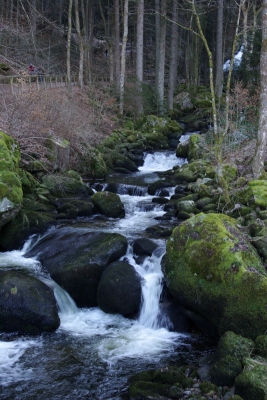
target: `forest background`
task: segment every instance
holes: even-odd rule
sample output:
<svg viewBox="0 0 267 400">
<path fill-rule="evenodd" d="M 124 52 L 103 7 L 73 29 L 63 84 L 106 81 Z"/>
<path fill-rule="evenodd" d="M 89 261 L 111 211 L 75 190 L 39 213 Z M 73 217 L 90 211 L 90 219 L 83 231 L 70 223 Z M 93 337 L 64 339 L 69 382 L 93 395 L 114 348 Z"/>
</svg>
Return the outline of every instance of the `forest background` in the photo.
<svg viewBox="0 0 267 400">
<path fill-rule="evenodd" d="M 1 0 L 0 17 L 0 92 L 0 129 L 9 134 L 19 141 L 24 165 L 32 159 L 47 162 L 47 138 L 52 135 L 71 142 L 71 166 L 75 168 L 85 143 L 87 152 L 129 118 L 135 121 L 143 115 L 171 116 L 179 121 L 182 106 L 177 99 L 181 93 L 189 93 L 193 99 L 201 88 L 208 88 L 210 95 L 205 98 L 209 115 L 208 125 L 212 127 L 215 161 L 219 164 L 231 153 L 233 158 L 240 154 L 241 143 L 246 164 L 252 164 L 254 154 L 258 163 L 252 171 L 255 177 L 263 176 L 266 143 L 264 101 L 260 101 L 259 92 L 264 93 L 265 83 L 260 70 L 260 55 L 266 51 L 263 45 L 266 4 L 256 0 L 179 1 L 175 0 L 121 0 Z M 31 62 L 36 68 L 42 68 L 45 76 L 61 76 L 66 82 L 66 86 L 41 90 L 29 85 L 29 66 Z M 17 90 L 11 92 L 9 76 L 16 76 Z M 241 50 L 243 59 L 239 65 L 234 63 L 234 54 Z M 71 86 L 72 76 L 77 76 L 77 86 Z M 223 72 L 227 60 L 233 60 Z M 198 112 L 196 104 L 192 112 Z"/>
</svg>

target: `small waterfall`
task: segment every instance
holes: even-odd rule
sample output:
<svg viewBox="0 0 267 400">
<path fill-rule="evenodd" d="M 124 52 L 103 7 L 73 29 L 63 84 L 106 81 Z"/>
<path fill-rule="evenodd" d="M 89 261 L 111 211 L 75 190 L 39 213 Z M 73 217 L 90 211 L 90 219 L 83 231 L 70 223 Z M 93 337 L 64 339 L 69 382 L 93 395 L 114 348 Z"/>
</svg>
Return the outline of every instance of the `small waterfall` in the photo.
<svg viewBox="0 0 267 400">
<path fill-rule="evenodd" d="M 163 274 L 161 270 L 161 260 L 165 252 L 165 249 L 161 247 L 157 248 L 154 253 L 150 257 L 146 257 L 144 261 L 141 265 L 136 264 L 133 255 L 133 251 L 131 246 L 129 246 L 127 252 L 126 257 L 131 264 L 136 268 L 137 272 L 141 275 L 143 279 L 142 290 L 142 302 L 139 317 L 138 319 L 139 323 L 145 327 L 153 329 L 157 329 L 161 327 L 159 323 L 159 318 L 160 310 L 159 305 L 162 288 Z"/>
<path fill-rule="evenodd" d="M 173 168 L 173 167 L 177 165 L 181 166 L 182 165 L 187 161 L 183 158 L 177 158 L 175 153 L 173 152 L 156 152 L 152 154 L 146 154 L 144 161 L 143 167 L 139 167 L 139 171 L 142 173 L 147 173 L 161 171 L 165 171 Z"/>
<path fill-rule="evenodd" d="M 74 314 L 78 312 L 78 308 L 73 300 L 70 295 L 53 280 L 49 277 L 47 277 L 39 276 L 39 279 L 48 286 L 53 289 L 54 293 L 57 303 L 59 311 L 61 314 L 68 315 Z"/>
<path fill-rule="evenodd" d="M 40 262 L 34 258 L 25 258 L 24 255 L 26 252 L 33 248 L 35 244 L 39 241 L 42 236 L 38 236 L 36 241 L 35 235 L 29 238 L 25 243 L 22 249 L 8 252 L 0 253 L 0 270 L 16 270 L 21 271 L 27 274 L 34 276 L 48 286 L 53 289 L 55 297 L 60 313 L 65 314 L 72 314 L 77 313 L 78 309 L 75 303 L 68 293 L 57 284 L 47 273 L 43 271 L 42 266 Z M 49 235 L 48 231 L 44 236 Z"/>
</svg>

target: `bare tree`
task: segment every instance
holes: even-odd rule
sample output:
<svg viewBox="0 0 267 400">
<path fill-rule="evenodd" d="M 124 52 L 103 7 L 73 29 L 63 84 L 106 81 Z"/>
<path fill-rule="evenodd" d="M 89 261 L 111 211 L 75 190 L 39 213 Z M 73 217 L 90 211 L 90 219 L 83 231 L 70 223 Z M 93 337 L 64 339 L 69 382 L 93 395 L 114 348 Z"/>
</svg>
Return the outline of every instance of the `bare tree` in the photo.
<svg viewBox="0 0 267 400">
<path fill-rule="evenodd" d="M 136 71 L 138 90 L 140 95 L 139 97 L 138 110 L 138 114 L 142 114 L 143 112 L 142 90 L 143 76 L 143 54 L 144 42 L 143 38 L 144 32 L 144 0 L 138 0 L 137 5 L 137 26 L 136 49 Z"/>
<path fill-rule="evenodd" d="M 122 45 L 121 62 L 120 83 L 120 104 L 119 106 L 120 114 L 123 114 L 124 104 L 124 89 L 125 81 L 126 61 L 126 56 L 128 33 L 128 4 L 129 0 L 125 0 L 124 5 L 123 28 L 124 26 L 123 39 Z"/>
<path fill-rule="evenodd" d="M 178 2 L 177 0 L 173 0 L 172 9 L 172 27 L 171 38 L 170 61 L 169 73 L 168 92 L 168 109 L 171 110 L 173 109 L 173 98 L 174 88 L 176 80 L 177 74 L 177 55 L 178 47 L 177 43 L 178 39 L 178 27 L 177 23 L 178 17 L 178 10 L 177 8 Z"/>
<path fill-rule="evenodd" d="M 161 116 L 164 112 L 164 92 L 165 70 L 165 65 L 166 33 L 166 0 L 162 0 L 161 3 L 160 27 L 160 31 L 159 52 L 159 59 L 158 72 L 157 76 L 158 76 L 157 84 L 158 102 L 159 109 L 159 113 Z"/>
<path fill-rule="evenodd" d="M 216 63 L 215 86 L 215 90 L 216 96 L 220 98 L 222 94 L 223 82 L 223 11 L 224 1 L 222 0 L 218 0 L 217 21 L 216 47 Z"/>
<path fill-rule="evenodd" d="M 72 12 L 73 0 L 69 0 L 68 17 L 68 26 L 67 45 L 67 76 L 69 89 L 70 91 L 71 85 L 71 71 L 70 58 L 71 42 L 72 24 Z"/>
<path fill-rule="evenodd" d="M 260 63 L 260 77 L 261 81 L 260 85 L 261 91 L 260 95 L 259 126 L 258 130 L 256 151 L 255 152 L 252 165 L 253 174 L 255 178 L 258 178 L 266 175 L 264 168 L 264 162 L 267 143 L 267 82 L 267 49 L 266 45 L 267 39 L 267 0 L 263 0 L 262 7 L 262 45 Z"/>
</svg>

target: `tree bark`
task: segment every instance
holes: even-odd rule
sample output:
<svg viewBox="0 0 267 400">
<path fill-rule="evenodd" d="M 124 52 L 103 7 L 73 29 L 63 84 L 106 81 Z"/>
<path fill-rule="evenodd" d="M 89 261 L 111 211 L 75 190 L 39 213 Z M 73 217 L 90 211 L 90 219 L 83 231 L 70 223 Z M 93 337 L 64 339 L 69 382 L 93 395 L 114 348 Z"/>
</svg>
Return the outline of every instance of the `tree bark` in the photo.
<svg viewBox="0 0 267 400">
<path fill-rule="evenodd" d="M 263 0 L 262 5 L 262 45 L 260 63 L 260 81 L 261 79 L 260 88 L 260 100 L 259 119 L 259 123 L 257 139 L 257 145 L 252 164 L 252 169 L 254 178 L 258 179 L 262 176 L 266 175 L 264 168 L 264 161 L 267 143 L 267 0 Z"/>
<path fill-rule="evenodd" d="M 123 24 L 124 27 L 123 38 L 122 46 L 121 61 L 120 84 L 120 103 L 119 108 L 120 114 L 123 114 L 124 106 L 124 90 L 125 80 L 126 60 L 126 51 L 128 35 L 128 1 L 130 0 L 125 0 L 124 5 L 124 15 L 123 19 L 124 23 Z"/>
<path fill-rule="evenodd" d="M 70 91 L 71 85 L 71 78 L 70 59 L 71 40 L 72 22 L 72 12 L 73 0 L 69 0 L 68 19 L 68 26 L 67 45 L 67 73 L 68 87 Z"/>
<path fill-rule="evenodd" d="M 159 62 L 160 44 L 159 46 L 160 40 L 160 2 L 159 0 L 155 0 L 155 41 L 156 49 L 155 68 L 155 81 L 157 85 L 158 80 L 159 70 Z"/>
<path fill-rule="evenodd" d="M 79 70 L 78 79 L 79 85 L 82 90 L 83 87 L 83 71 L 84 53 L 84 49 L 83 40 L 80 27 L 79 8 L 78 0 L 75 0 L 75 14 L 76 28 L 79 44 Z"/>
<path fill-rule="evenodd" d="M 217 21 L 217 25 L 216 46 L 216 69 L 215 90 L 215 94 L 216 94 L 218 98 L 220 98 L 222 94 L 223 84 L 223 4 L 223 0 L 218 0 Z"/>
<path fill-rule="evenodd" d="M 119 93 L 120 85 L 120 19 L 119 4 L 119 0 L 115 0 L 114 2 L 115 12 L 115 81 L 117 90 Z"/>
<path fill-rule="evenodd" d="M 157 85 L 158 99 L 158 105 L 159 115 L 163 115 L 164 111 L 164 92 L 165 70 L 165 51 L 166 45 L 165 47 L 166 37 L 166 0 L 162 0 L 161 3 L 161 13 L 160 20 L 161 18 L 160 31 L 159 56 L 158 79 Z"/>
<path fill-rule="evenodd" d="M 178 27 L 177 23 L 178 17 L 178 2 L 177 0 L 173 0 L 172 15 L 172 27 L 171 38 L 170 61 L 169 73 L 168 92 L 168 108 L 169 110 L 173 110 L 173 98 L 174 90 L 177 74 L 177 54 L 178 48 L 177 44 L 178 40 Z"/>
<path fill-rule="evenodd" d="M 143 38 L 144 32 L 144 0 L 138 0 L 137 5 L 137 28 L 136 51 L 136 73 L 138 89 L 139 94 L 138 99 L 138 111 L 137 109 L 138 114 L 142 114 L 143 112 L 142 88 L 143 78 L 143 54 L 144 42 Z"/>
</svg>

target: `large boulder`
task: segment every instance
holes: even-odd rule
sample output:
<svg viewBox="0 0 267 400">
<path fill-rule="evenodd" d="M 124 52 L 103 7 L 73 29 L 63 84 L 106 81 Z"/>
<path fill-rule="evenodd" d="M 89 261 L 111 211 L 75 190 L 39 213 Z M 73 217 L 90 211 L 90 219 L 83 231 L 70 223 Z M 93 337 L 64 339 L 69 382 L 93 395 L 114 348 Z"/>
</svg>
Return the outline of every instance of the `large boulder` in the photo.
<svg viewBox="0 0 267 400">
<path fill-rule="evenodd" d="M 19 169 L 18 167 L 20 159 L 20 153 L 18 145 L 14 139 L 0 131 L 0 228 L 15 217 L 21 207 L 23 197 L 22 184 L 19 175 Z"/>
<path fill-rule="evenodd" d="M 92 197 L 92 201 L 96 209 L 100 214 L 104 214 L 108 217 L 117 218 L 124 218 L 125 216 L 125 211 L 124 206 L 120 199 L 120 198 L 117 194 L 106 191 L 102 192 L 99 192 L 95 193 Z"/>
<path fill-rule="evenodd" d="M 56 229 L 41 239 L 25 257 L 38 257 L 42 264 L 48 271 L 53 279 L 71 295 L 79 307 L 90 307 L 97 306 L 97 289 L 102 273 L 109 264 L 116 261 L 126 253 L 127 247 L 127 241 L 125 237 L 119 234 L 113 233 L 102 233 L 104 232 L 92 233 L 85 232 L 81 229 L 64 228 L 60 229 Z"/>
<path fill-rule="evenodd" d="M 253 339 L 260 335 L 265 333 L 267 322 L 267 274 L 259 256 L 238 227 L 236 220 L 221 214 L 206 214 L 201 213 L 183 222 L 175 228 L 167 244 L 166 254 L 163 260 L 163 268 L 168 288 L 173 296 L 187 308 L 197 313 L 211 324 L 219 336 L 228 331 L 232 331 L 245 337 Z"/>
<path fill-rule="evenodd" d="M 110 264 L 103 273 L 98 287 L 97 296 L 98 305 L 104 312 L 111 313 L 118 313 L 124 315 L 131 315 L 139 311 L 141 300 L 141 278 L 133 266 L 126 262 L 118 261 Z"/>
<path fill-rule="evenodd" d="M 93 190 L 87 185 L 82 181 L 79 175 L 71 171 L 69 171 L 66 175 L 62 175 L 58 174 L 54 175 L 49 174 L 45 175 L 42 179 L 42 183 L 44 187 L 45 187 L 50 191 L 51 195 L 57 198 L 68 197 L 88 197 L 93 194 Z"/>
<path fill-rule="evenodd" d="M 52 289 L 47 286 L 36 278 L 32 276 L 28 276 L 22 273 L 14 271 L 0 272 L 0 331 L 5 332 L 14 332 L 31 333 L 48 332 L 56 330 L 60 324 L 55 297 Z"/>
</svg>

